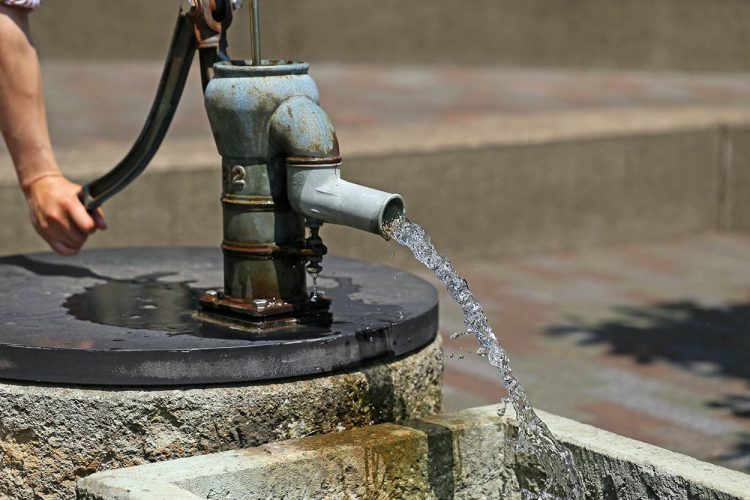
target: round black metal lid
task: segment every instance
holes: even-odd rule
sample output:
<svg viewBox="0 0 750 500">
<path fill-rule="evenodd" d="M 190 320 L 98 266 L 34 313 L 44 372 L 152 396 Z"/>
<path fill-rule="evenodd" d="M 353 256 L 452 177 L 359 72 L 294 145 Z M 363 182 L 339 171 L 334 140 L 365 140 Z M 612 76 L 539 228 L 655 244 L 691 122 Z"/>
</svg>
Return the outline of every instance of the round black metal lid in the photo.
<svg viewBox="0 0 750 500">
<path fill-rule="evenodd" d="M 417 350 L 434 340 L 437 332 L 437 293 L 432 285 L 409 273 L 356 260 L 326 257 L 318 286 L 332 299 L 333 323 L 328 327 L 298 325 L 260 333 L 250 333 L 197 320 L 198 297 L 206 290 L 222 287 L 222 252 L 212 248 L 127 249 L 89 250 L 72 259 L 49 254 L 22 255 L 0 258 L 0 378 L 66 384 L 121 385 L 185 385 L 257 381 L 326 373 L 355 367 L 370 360 L 394 358 Z"/>
</svg>

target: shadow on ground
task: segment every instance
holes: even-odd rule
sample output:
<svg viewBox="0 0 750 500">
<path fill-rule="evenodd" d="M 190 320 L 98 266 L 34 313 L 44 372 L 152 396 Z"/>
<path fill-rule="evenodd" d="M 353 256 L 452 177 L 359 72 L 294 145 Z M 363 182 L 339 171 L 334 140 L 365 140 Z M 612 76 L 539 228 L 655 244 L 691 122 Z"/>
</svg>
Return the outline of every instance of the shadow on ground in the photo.
<svg viewBox="0 0 750 500">
<path fill-rule="evenodd" d="M 747 419 L 750 426 L 750 304 L 739 304 L 711 307 L 685 301 L 637 307 L 626 306 L 614 308 L 618 319 L 593 324 L 574 318 L 568 318 L 565 325 L 556 325 L 547 329 L 546 333 L 553 336 L 572 336 L 580 345 L 609 344 L 610 354 L 631 357 L 639 363 L 646 364 L 658 361 L 670 363 L 699 376 L 706 376 L 744 379 L 749 385 L 749 393 L 725 395 L 720 399 L 705 403 L 710 407 L 727 409 L 737 417 Z M 717 459 L 743 463 L 746 470 L 750 471 L 750 433 L 743 433 L 738 439 L 734 451 Z"/>
</svg>

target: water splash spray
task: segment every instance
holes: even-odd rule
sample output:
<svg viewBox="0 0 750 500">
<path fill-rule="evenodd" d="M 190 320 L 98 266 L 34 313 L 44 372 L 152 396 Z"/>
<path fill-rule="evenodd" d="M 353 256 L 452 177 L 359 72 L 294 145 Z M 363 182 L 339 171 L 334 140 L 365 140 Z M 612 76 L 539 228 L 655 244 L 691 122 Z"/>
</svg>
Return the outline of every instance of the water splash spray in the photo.
<svg viewBox="0 0 750 500">
<path fill-rule="evenodd" d="M 502 382 L 508 393 L 508 398 L 503 398 L 499 413 L 502 417 L 508 402 L 515 408 L 518 424 L 518 437 L 513 449 L 516 453 L 534 457 L 543 467 L 547 476 L 543 491 L 538 493 L 523 490 L 523 500 L 562 498 L 576 500 L 583 498 L 582 481 L 574 463 L 571 453 L 555 439 L 547 426 L 536 414 L 528 398 L 526 391 L 511 370 L 507 354 L 500 345 L 481 306 L 470 290 L 466 281 L 456 271 L 449 261 L 438 253 L 424 229 L 405 218 L 399 218 L 386 228 L 387 233 L 399 243 L 409 248 L 417 260 L 429 268 L 446 287 L 453 300 L 462 308 L 467 332 L 475 336 L 480 346 L 479 350 L 499 372 Z"/>
</svg>

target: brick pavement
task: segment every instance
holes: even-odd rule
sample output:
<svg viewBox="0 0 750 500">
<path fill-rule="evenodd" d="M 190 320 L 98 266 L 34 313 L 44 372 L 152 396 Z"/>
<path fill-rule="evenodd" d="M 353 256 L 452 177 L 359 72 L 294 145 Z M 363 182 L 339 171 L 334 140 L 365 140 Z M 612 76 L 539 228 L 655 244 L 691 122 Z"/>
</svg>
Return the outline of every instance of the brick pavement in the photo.
<svg viewBox="0 0 750 500">
<path fill-rule="evenodd" d="M 454 263 L 480 299 L 522 383 L 526 386 L 535 406 L 627 436 L 739 470 L 750 470 L 750 237 L 709 234 L 673 242 L 645 244 L 568 254 L 539 256 L 497 262 L 456 259 Z M 445 398 L 448 410 L 495 402 L 503 395 L 493 369 L 476 355 L 473 337 L 448 340 L 449 333 L 463 331 L 460 310 L 442 293 L 441 327 L 446 338 Z"/>
<path fill-rule="evenodd" d="M 694 105 L 750 104 L 750 78 L 745 74 L 702 74 L 623 71 L 444 66 L 420 67 L 314 63 L 311 72 L 321 88 L 322 102 L 337 128 L 348 131 L 412 123 L 436 124 L 461 122 L 484 116 L 531 114 L 542 112 L 570 113 L 588 109 L 635 107 L 668 107 Z M 145 118 L 161 72 L 161 63 L 152 61 L 120 62 L 57 61 L 44 63 L 43 70 L 53 142 L 60 149 L 86 149 L 102 144 L 130 143 L 136 136 Z M 167 139 L 211 138 L 202 102 L 198 72 L 194 69 Z M 0 162 L 7 152 L 0 146 Z"/>
</svg>

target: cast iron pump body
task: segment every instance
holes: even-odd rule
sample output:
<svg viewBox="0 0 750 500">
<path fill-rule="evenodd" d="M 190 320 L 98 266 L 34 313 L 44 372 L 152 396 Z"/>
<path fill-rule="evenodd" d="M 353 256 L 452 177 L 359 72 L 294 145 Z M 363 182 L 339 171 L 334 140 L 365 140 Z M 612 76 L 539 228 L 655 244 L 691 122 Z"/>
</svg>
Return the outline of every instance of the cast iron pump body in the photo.
<svg viewBox="0 0 750 500">
<path fill-rule="evenodd" d="M 343 224 L 387 237 L 383 227 L 405 213 L 402 197 L 346 182 L 340 178 L 341 159 L 335 131 L 326 113 L 320 108 L 318 87 L 308 74 L 309 64 L 301 62 L 260 60 L 257 0 L 252 1 L 254 28 L 253 60 L 232 62 L 225 54 L 227 29 L 232 19 L 232 5 L 224 4 L 230 0 L 193 0 L 183 3 L 161 84 L 144 130 L 128 156 L 109 173 L 84 187 L 81 197 L 91 210 L 127 185 L 145 168 L 163 139 L 181 95 L 194 50 L 199 50 L 206 108 L 217 147 L 222 159 L 222 183 L 224 278 L 224 290 L 207 292 L 200 301 L 205 319 L 271 326 L 292 321 L 329 321 L 329 300 L 318 293 L 307 293 L 306 271 L 316 277 L 326 250 L 317 232 L 322 223 Z M 306 225 L 311 234 L 306 238 Z"/>
</svg>

